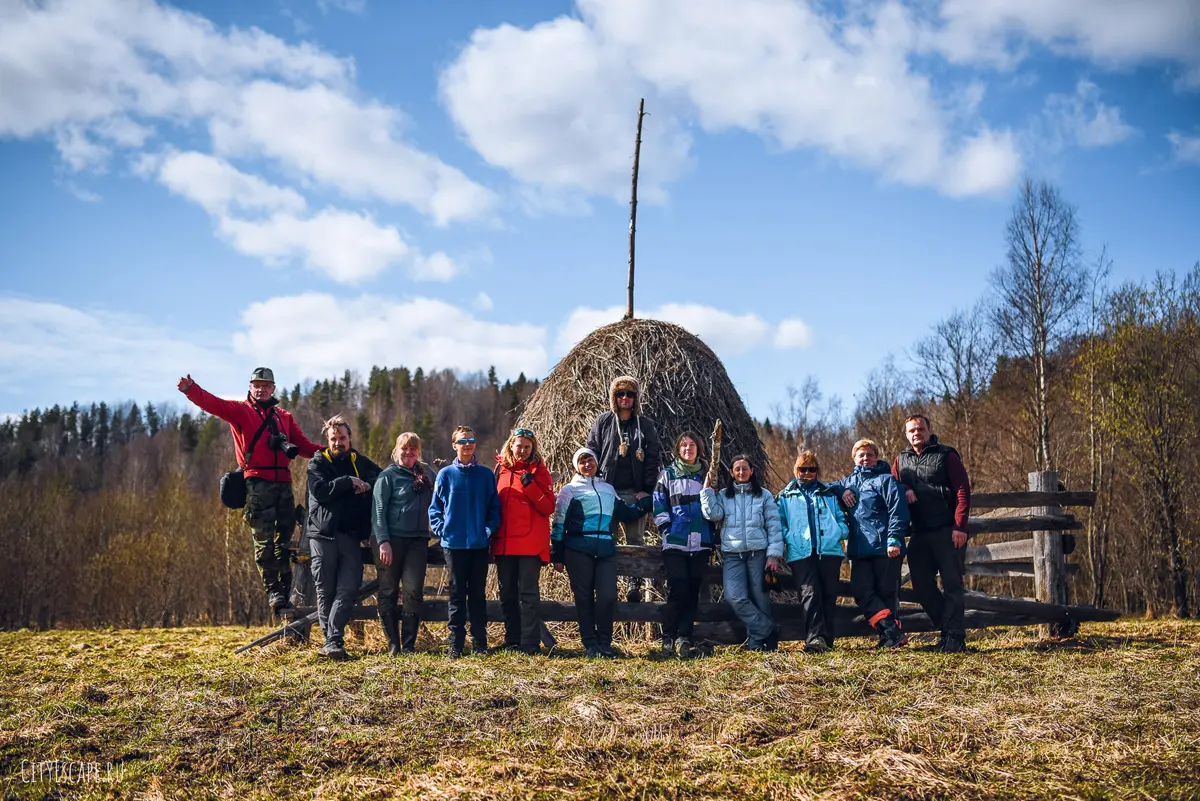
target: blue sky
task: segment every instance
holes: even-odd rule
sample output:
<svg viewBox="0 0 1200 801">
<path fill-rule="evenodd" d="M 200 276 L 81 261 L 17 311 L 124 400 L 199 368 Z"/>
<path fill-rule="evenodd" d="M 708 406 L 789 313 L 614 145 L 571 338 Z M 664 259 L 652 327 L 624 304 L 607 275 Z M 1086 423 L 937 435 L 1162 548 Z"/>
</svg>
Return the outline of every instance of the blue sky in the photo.
<svg viewBox="0 0 1200 801">
<path fill-rule="evenodd" d="M 678 321 L 704 338 L 722 358 L 753 414 L 762 417 L 809 373 L 851 406 L 868 373 L 892 353 L 899 358 L 947 312 L 976 303 L 1004 255 L 1003 230 L 1020 176 L 1046 177 L 1078 208 L 1088 258 L 1107 245 L 1117 282 L 1190 267 L 1200 256 L 1200 9 L 1193 0 L 1058 0 L 923 0 L 916 2 L 765 0 L 588 0 L 528 3 L 384 3 L 379 0 L 285 0 L 167 4 L 126 0 L 0 2 L 0 414 L 71 401 L 174 400 L 174 378 L 186 372 L 221 395 L 239 395 L 251 367 L 268 363 L 285 385 L 382 363 L 542 376 L 585 332 L 619 315 L 624 302 L 629 167 L 638 97 L 647 98 L 638 245 L 638 313 Z"/>
</svg>

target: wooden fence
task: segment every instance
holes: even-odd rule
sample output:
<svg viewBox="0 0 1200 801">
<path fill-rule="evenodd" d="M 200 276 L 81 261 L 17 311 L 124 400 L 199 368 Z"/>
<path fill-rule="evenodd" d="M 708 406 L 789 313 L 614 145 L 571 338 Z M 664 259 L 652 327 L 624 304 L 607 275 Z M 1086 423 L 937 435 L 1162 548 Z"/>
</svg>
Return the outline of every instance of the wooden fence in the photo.
<svg viewBox="0 0 1200 801">
<path fill-rule="evenodd" d="M 1046 627 L 1049 633 L 1061 636 L 1073 634 L 1080 622 L 1116 620 L 1118 612 L 1090 607 L 1067 605 L 1067 576 L 1078 569 L 1065 559 L 1062 533 L 1083 529 L 1083 522 L 1062 511 L 1064 507 L 1091 507 L 1095 502 L 1095 493 L 1058 491 L 1057 473 L 1030 473 L 1028 492 L 979 493 L 972 495 L 972 511 L 1029 510 L 1027 514 L 972 516 L 967 527 L 970 535 L 1029 533 L 1028 538 L 985 544 L 968 544 L 965 555 L 966 576 L 1032 576 L 1037 600 L 993 596 L 971 591 L 965 593 L 967 628 L 1037 624 Z M 731 608 L 721 600 L 699 605 L 697 636 L 718 643 L 734 643 L 743 641 L 745 635 Z M 664 581 L 666 574 L 659 546 L 617 546 L 617 575 Z M 776 600 L 772 605 L 775 622 L 781 626 L 781 640 L 802 639 L 804 634 L 800 606 Z M 900 619 L 906 632 L 931 631 L 937 628 L 919 608 L 913 591 L 902 587 Z M 660 602 L 617 603 L 616 621 L 661 623 L 664 604 Z M 838 635 L 872 634 L 872 629 L 853 606 L 839 604 L 835 630 Z M 576 621 L 574 604 L 547 600 L 540 605 L 545 622 Z M 432 622 L 447 621 L 447 599 L 431 597 L 423 603 L 422 620 Z M 377 617 L 374 605 L 358 605 L 352 618 L 362 620 Z M 501 622 L 503 618 L 499 601 L 488 601 L 488 621 Z M 720 586 L 720 566 L 711 566 L 705 583 Z M 430 548 L 430 566 L 445 564 L 439 547 Z M 313 607 L 299 607 L 288 614 L 293 618 L 312 617 Z M 781 571 L 781 590 L 792 590 L 787 569 Z M 853 598 L 848 582 L 840 582 L 839 597 Z"/>
</svg>

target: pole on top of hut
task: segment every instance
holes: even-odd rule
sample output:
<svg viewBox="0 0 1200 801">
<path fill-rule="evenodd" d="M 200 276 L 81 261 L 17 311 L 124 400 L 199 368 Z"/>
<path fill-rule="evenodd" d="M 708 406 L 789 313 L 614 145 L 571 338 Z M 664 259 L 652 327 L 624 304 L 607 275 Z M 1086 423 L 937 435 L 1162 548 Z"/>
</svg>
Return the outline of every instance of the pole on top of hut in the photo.
<svg viewBox="0 0 1200 801">
<path fill-rule="evenodd" d="M 644 109 L 644 97 L 639 102 L 636 137 L 632 173 L 632 183 L 630 208 L 628 271 L 627 302 L 627 310 L 623 319 L 633 319 L 634 313 L 635 240 L 636 234 L 637 190 L 643 118 L 645 114 Z"/>
</svg>

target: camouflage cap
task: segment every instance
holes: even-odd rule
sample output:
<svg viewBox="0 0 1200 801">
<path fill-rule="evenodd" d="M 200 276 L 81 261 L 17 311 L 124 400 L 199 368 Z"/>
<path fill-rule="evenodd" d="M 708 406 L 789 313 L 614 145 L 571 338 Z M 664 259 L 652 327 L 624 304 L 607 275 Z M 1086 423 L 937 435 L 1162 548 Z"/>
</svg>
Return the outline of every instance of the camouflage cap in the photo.
<svg viewBox="0 0 1200 801">
<path fill-rule="evenodd" d="M 263 367 L 256 367 L 251 376 L 250 381 L 265 381 L 274 383 L 273 371 L 269 368 Z"/>
</svg>

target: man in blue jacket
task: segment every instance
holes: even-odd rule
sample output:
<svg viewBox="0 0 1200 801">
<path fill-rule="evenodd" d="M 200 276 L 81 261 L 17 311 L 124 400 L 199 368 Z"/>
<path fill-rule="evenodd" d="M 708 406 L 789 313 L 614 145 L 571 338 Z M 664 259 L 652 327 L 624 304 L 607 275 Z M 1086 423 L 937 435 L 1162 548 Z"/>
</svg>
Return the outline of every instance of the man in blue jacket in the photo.
<svg viewBox="0 0 1200 801">
<path fill-rule="evenodd" d="M 485 591 L 490 537 L 498 530 L 501 520 L 501 507 L 493 471 L 479 465 L 475 457 L 476 441 L 475 432 L 470 427 L 460 426 L 453 431 L 452 440 L 457 459 L 440 471 L 436 479 L 429 517 L 433 534 L 440 538 L 450 578 L 448 610 L 450 637 L 448 656 L 454 660 L 462 655 L 465 642 L 466 621 L 469 616 L 472 638 L 472 652 L 481 654 L 487 651 L 487 613 Z"/>
</svg>

